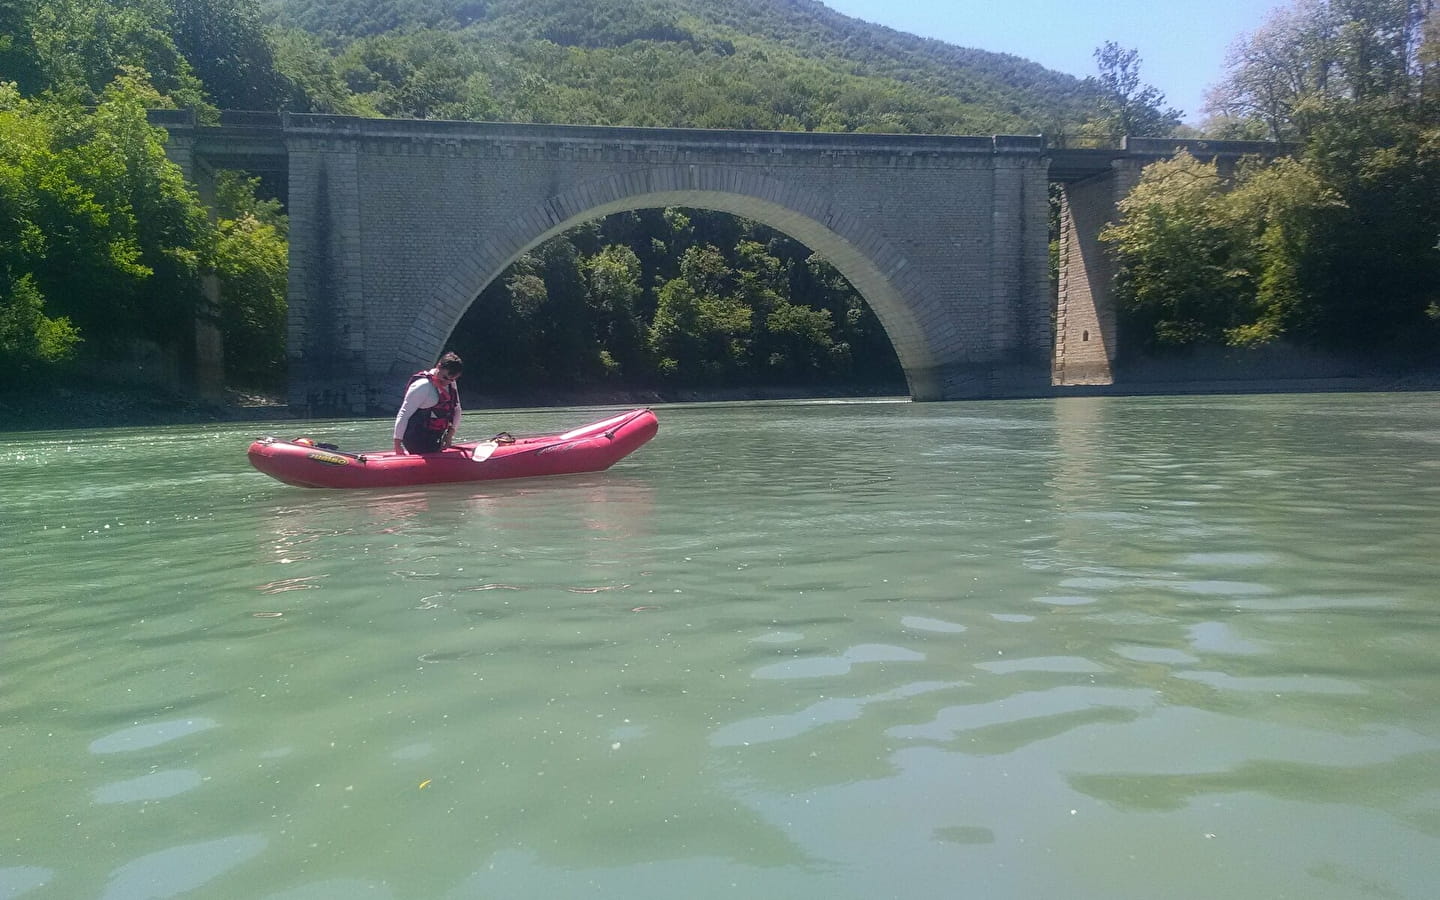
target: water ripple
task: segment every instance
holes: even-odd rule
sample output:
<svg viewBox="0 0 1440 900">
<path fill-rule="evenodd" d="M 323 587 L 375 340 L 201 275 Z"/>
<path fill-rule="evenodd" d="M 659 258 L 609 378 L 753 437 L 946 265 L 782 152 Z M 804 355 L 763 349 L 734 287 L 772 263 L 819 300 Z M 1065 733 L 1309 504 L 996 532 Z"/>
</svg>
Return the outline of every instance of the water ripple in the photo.
<svg viewBox="0 0 1440 900">
<path fill-rule="evenodd" d="M 173 897 L 199 888 L 231 869 L 259 855 L 267 845 L 268 841 L 257 835 L 240 835 L 173 847 L 146 855 L 123 865 L 114 871 L 101 900 L 144 900 Z"/>
<path fill-rule="evenodd" d="M 864 697 L 826 699 L 793 713 L 752 718 L 721 727 L 711 734 L 708 742 L 714 747 L 745 746 L 789 739 L 827 725 L 858 719 L 867 707 L 878 703 L 886 703 L 962 686 L 965 682 L 917 682 L 889 691 Z"/>
<path fill-rule="evenodd" d="M 1351 695 L 1368 693 L 1367 689 L 1355 683 L 1339 679 L 1305 675 L 1266 677 L 1243 677 L 1216 671 L 1184 671 L 1175 673 L 1176 677 L 1201 683 L 1220 690 L 1247 692 L 1263 692 L 1278 696 L 1288 694 L 1314 694 Z"/>
<path fill-rule="evenodd" d="M 106 754 L 128 752 L 152 747 L 196 733 L 218 727 L 219 723 L 207 718 L 194 718 L 136 725 L 97 739 L 90 744 L 90 752 L 97 754 Z"/>
<path fill-rule="evenodd" d="M 0 896 L 8 900 L 44 886 L 54 878 L 54 871 L 45 868 L 34 866 L 0 867 Z"/>
<path fill-rule="evenodd" d="M 611 471 L 569 478 L 384 492 L 301 491 L 264 479 L 243 460 L 256 425 L 0 437 L 0 621 L 5 665 L 0 711 L 5 837 L 0 895 L 270 897 L 673 896 L 676 883 L 731 896 L 859 898 L 974 893 L 998 897 L 1336 898 L 1375 894 L 1427 899 L 1440 879 L 1440 609 L 1435 600 L 1440 489 L 1433 449 L 1440 413 L 1433 395 L 1054 399 L 976 404 L 708 404 L 661 409 L 658 439 Z M 306 422 L 313 436 L 351 448 L 386 445 L 386 420 Z M 477 410 L 486 428 L 540 431 L 583 419 L 575 410 Z"/>
<path fill-rule="evenodd" d="M 170 770 L 152 773 L 132 779 L 100 786 L 92 792 L 93 801 L 100 804 L 123 803 L 156 800 L 176 796 L 199 786 L 203 780 L 200 774 L 193 770 Z"/>
<path fill-rule="evenodd" d="M 1105 709 L 1134 714 L 1155 706 L 1157 698 L 1153 692 L 1139 689 L 1084 687 L 1071 686 L 1011 695 L 1001 700 L 970 705 L 950 706 L 939 711 L 929 723 L 923 725 L 897 726 L 886 731 L 889 736 L 902 739 L 951 742 L 964 733 L 999 725 L 1010 725 L 1024 722 L 1041 723 L 1054 717 L 1075 713 L 1090 713 Z"/>
<path fill-rule="evenodd" d="M 829 677 L 847 674 L 856 664 L 898 662 L 916 662 L 926 659 L 924 654 L 905 648 L 886 645 L 858 645 L 835 657 L 812 657 L 793 660 L 761 667 L 750 674 L 753 679 L 797 679 Z"/>
</svg>

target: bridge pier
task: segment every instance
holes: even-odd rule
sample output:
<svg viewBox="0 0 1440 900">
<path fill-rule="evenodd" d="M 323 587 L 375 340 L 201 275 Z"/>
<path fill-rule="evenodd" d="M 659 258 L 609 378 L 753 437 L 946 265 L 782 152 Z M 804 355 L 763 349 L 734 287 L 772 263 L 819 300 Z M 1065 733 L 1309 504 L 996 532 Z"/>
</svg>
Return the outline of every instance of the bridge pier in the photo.
<svg viewBox="0 0 1440 900">
<path fill-rule="evenodd" d="M 1114 383 L 1114 366 L 1118 344 L 1117 319 L 1113 295 L 1113 264 L 1099 236 L 1104 227 L 1116 218 L 1118 204 L 1138 180 L 1140 170 L 1129 163 L 1116 163 L 1109 171 L 1060 186 L 1058 286 L 1055 317 L 1051 381 L 1056 386 L 1107 385 Z"/>
<path fill-rule="evenodd" d="M 362 196 L 354 142 L 336 141 L 323 152 L 292 152 L 289 177 L 290 255 L 288 302 L 287 360 L 290 384 L 290 406 L 307 415 L 366 414 L 373 404 L 373 375 L 366 353 L 366 299 L 363 280 L 361 204 Z"/>
<path fill-rule="evenodd" d="M 1205 162 L 1216 162 L 1222 174 L 1232 176 L 1240 160 L 1247 157 L 1272 158 L 1294 152 L 1294 145 L 1251 141 L 1215 141 L 1125 137 L 1119 150 L 1061 150 L 1050 153 L 1050 178 L 1060 186 L 1059 280 L 1055 312 L 1051 381 L 1055 387 L 1107 385 L 1115 383 L 1115 364 L 1124 339 L 1120 331 L 1114 294 L 1114 263 L 1100 237 L 1103 228 L 1118 218 L 1119 203 L 1135 188 L 1146 165 L 1186 152 Z"/>
<path fill-rule="evenodd" d="M 220 279 L 212 269 L 201 274 L 201 302 L 196 310 L 193 325 L 193 343 L 182 356 L 191 362 L 190 382 L 195 393 L 205 399 L 218 399 L 223 396 L 225 385 L 224 341 L 220 321 L 222 302 Z M 216 205 L 215 171 L 206 157 L 195 152 L 196 126 L 194 110 L 172 110 L 166 112 L 177 114 L 173 124 L 168 124 L 167 157 L 179 167 L 187 180 L 195 186 L 202 202 L 213 218 Z M 152 121 L 156 111 L 151 111 Z"/>
</svg>

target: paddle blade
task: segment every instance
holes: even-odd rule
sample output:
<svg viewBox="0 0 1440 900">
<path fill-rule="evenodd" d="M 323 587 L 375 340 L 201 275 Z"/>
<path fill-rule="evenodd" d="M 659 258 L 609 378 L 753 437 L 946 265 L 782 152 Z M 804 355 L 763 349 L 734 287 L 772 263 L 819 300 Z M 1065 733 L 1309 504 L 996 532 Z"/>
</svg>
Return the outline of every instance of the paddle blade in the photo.
<svg viewBox="0 0 1440 900">
<path fill-rule="evenodd" d="M 478 442 L 475 446 L 471 455 L 472 460 L 478 462 L 482 462 L 488 459 L 498 446 L 497 442 L 493 441 Z"/>
</svg>

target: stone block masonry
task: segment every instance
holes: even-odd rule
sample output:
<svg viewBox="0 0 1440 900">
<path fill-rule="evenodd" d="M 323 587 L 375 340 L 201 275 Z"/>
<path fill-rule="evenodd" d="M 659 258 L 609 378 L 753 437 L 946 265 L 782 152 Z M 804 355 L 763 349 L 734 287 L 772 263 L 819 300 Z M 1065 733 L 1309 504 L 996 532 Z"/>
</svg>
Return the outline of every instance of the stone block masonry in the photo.
<svg viewBox="0 0 1440 900">
<path fill-rule="evenodd" d="M 352 412 L 391 407 L 404 376 L 431 363 L 474 298 L 524 252 L 578 224 L 620 211 L 668 205 L 708 208 L 751 218 L 788 233 L 831 261 L 866 298 L 887 330 L 917 400 L 980 397 L 1047 385 L 1049 296 L 1043 274 L 1047 243 L 1043 143 L 1037 138 L 855 135 L 509 125 L 288 116 L 284 134 L 290 156 L 292 404 L 317 411 Z"/>
<path fill-rule="evenodd" d="M 292 407 L 316 415 L 392 410 L 405 376 L 432 363 L 477 295 L 524 252 L 578 224 L 618 212 L 666 205 L 705 208 L 747 217 L 786 232 L 830 261 L 868 301 L 887 332 L 917 401 L 1041 395 L 1057 384 L 1106 383 L 1115 340 L 1105 264 L 1094 239 L 1141 164 L 1176 148 L 1070 152 L 1059 165 L 1068 181 L 1060 297 L 1052 313 L 1048 260 L 1049 222 L 1048 183 L 1056 178 L 1056 156 L 1039 137 L 795 133 L 413 121 L 285 114 L 276 125 L 247 120 L 208 129 L 159 111 L 157 121 L 172 132 L 172 154 L 193 172 L 199 159 L 286 165 L 291 220 L 289 353 Z"/>
</svg>

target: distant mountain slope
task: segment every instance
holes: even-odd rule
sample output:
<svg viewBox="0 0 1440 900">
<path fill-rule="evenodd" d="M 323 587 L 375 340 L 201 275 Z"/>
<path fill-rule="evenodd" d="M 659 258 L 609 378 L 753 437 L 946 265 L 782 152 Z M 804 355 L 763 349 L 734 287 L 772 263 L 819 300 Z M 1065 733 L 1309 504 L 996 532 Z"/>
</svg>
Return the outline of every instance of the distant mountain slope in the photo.
<svg viewBox="0 0 1440 900">
<path fill-rule="evenodd" d="M 1092 93 L 1082 80 L 1017 56 L 963 47 L 917 36 L 845 16 L 814 0 L 731 0 L 714 4 L 701 0 L 684 0 L 689 6 L 709 14 L 727 27 L 787 45 L 816 58 L 845 59 L 864 73 L 918 85 L 968 103 L 981 98 L 1004 98 L 1006 114 L 1033 116 L 1034 120 L 1077 120 L 1087 113 Z"/>
<path fill-rule="evenodd" d="M 584 123 L 813 130 L 971 133 L 1059 131 L 1084 119 L 1092 104 L 1085 82 L 1014 56 L 958 47 L 851 19 L 813 0 L 266 0 L 267 13 L 277 26 L 311 32 L 337 55 L 341 77 L 371 109 L 382 115 Z"/>
</svg>

